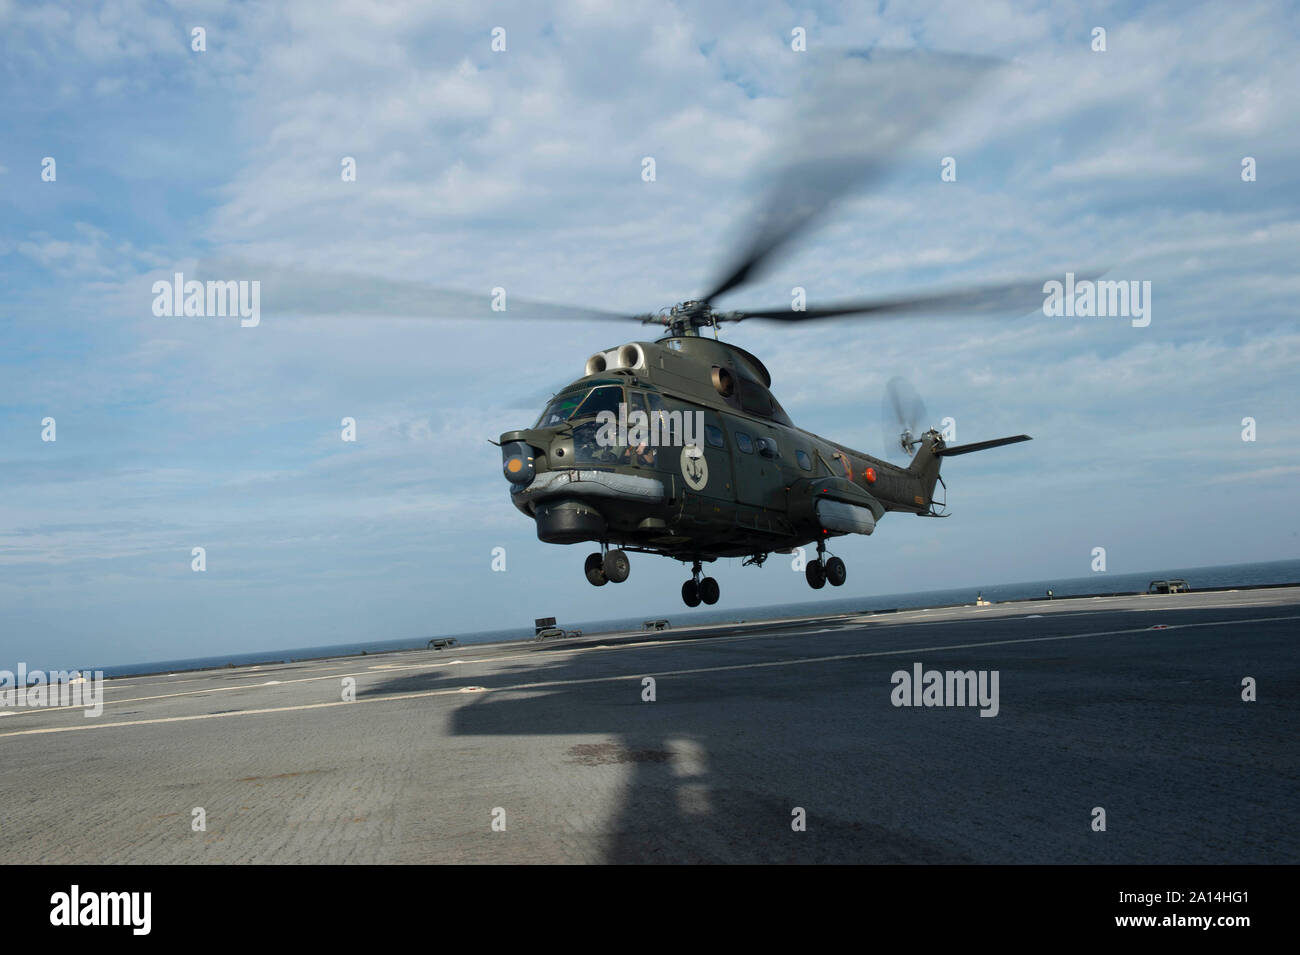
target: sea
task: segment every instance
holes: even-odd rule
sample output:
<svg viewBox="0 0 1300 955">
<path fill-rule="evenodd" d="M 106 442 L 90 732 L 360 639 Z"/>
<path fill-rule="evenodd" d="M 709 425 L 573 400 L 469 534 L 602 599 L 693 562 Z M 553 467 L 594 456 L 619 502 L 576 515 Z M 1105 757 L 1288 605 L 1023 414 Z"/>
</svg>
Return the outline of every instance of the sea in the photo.
<svg viewBox="0 0 1300 955">
<path fill-rule="evenodd" d="M 746 608 L 730 607 L 688 609 L 680 604 L 662 615 L 675 626 L 751 622 L 783 618 L 970 604 L 979 596 L 993 602 L 1023 600 L 1044 597 L 1050 589 L 1055 597 L 1083 596 L 1145 592 L 1153 579 L 1184 578 L 1194 590 L 1300 583 L 1300 559 L 1218 566 L 1162 569 L 1140 573 L 1112 574 L 1000 584 L 985 587 L 919 591 L 886 595 L 831 598 L 825 589 L 820 600 Z M 513 628 L 463 633 L 455 631 L 415 635 L 380 641 L 286 648 L 182 659 L 93 666 L 109 677 L 247 666 L 425 648 L 430 638 L 454 636 L 463 645 L 530 639 L 535 634 L 531 625 Z M 642 616 L 586 620 L 558 620 L 557 626 L 594 633 L 640 630 L 646 618 Z"/>
</svg>

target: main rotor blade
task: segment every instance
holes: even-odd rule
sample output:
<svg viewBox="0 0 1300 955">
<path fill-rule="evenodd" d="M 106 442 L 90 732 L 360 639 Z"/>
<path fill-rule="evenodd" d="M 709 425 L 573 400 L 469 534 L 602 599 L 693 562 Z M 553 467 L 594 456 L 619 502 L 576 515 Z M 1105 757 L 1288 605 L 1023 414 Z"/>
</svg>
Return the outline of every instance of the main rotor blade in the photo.
<svg viewBox="0 0 1300 955">
<path fill-rule="evenodd" d="M 792 99 L 790 117 L 781 128 L 781 140 L 789 145 L 774 158 L 778 171 L 744 234 L 752 237 L 702 299 L 706 303 L 755 278 L 784 246 L 807 230 L 838 199 L 854 187 L 877 181 L 890 172 L 923 132 L 961 104 L 1002 63 L 988 58 L 932 51 L 880 49 L 865 51 L 834 51 L 801 53 L 812 75 L 803 90 Z"/>
<path fill-rule="evenodd" d="M 472 292 L 434 287 L 417 282 L 342 272 L 320 272 L 259 265 L 237 260 L 213 260 L 199 263 L 197 270 L 186 277 L 204 281 L 259 280 L 263 316 L 274 314 L 384 317 L 450 320 L 466 319 L 547 321 L 638 320 L 647 317 L 580 306 L 546 303 L 514 296 L 507 287 L 500 293 L 490 288 Z"/>
<path fill-rule="evenodd" d="M 1045 300 L 1043 286 L 1047 280 L 1036 279 L 1004 284 L 982 286 L 921 295 L 861 300 L 838 303 L 824 307 L 795 311 L 788 305 L 779 308 L 758 310 L 748 309 L 723 313 L 717 317 L 719 321 L 737 321 L 753 318 L 788 321 L 797 321 L 852 316 L 886 319 L 923 313 L 938 314 L 984 314 L 1001 313 L 1024 314 L 1041 308 Z"/>
</svg>

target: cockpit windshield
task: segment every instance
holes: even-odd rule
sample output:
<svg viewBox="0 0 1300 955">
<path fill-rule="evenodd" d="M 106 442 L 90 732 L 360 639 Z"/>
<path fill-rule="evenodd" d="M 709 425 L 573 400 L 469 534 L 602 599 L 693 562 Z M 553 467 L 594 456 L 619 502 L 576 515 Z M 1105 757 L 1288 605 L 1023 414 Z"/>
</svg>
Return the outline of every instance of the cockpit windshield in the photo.
<svg viewBox="0 0 1300 955">
<path fill-rule="evenodd" d="M 622 387 L 618 385 L 603 385 L 562 394 L 552 399 L 534 427 L 539 428 L 553 427 L 567 421 L 594 417 L 602 411 L 610 411 L 617 417 L 620 403 L 624 400 Z"/>
</svg>

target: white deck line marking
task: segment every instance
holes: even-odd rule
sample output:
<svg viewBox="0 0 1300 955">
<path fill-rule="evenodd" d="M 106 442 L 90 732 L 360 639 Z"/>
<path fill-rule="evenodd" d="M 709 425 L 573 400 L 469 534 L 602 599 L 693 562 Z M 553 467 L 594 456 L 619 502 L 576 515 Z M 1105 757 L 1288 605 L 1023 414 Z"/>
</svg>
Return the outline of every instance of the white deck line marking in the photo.
<svg viewBox="0 0 1300 955">
<path fill-rule="evenodd" d="M 618 650 L 699 646 L 715 646 L 723 643 L 760 639 L 776 639 L 842 631 L 876 617 L 883 618 L 875 629 L 885 630 L 904 624 L 896 613 L 872 615 L 845 622 L 845 626 L 816 630 L 788 626 L 774 631 L 771 623 L 754 632 L 723 634 L 705 639 L 699 636 L 674 639 L 640 641 L 622 644 L 569 647 L 561 648 L 559 652 L 575 654 L 601 650 Z M 360 662 L 350 658 L 320 665 L 309 669 L 338 668 L 325 675 L 281 681 L 277 684 L 265 682 L 239 684 L 120 699 L 104 699 L 105 706 L 243 689 L 256 689 L 270 685 L 301 683 L 339 678 L 344 675 L 364 675 L 348 664 Z M 427 663 L 369 665 L 366 671 L 385 671 L 435 669 L 446 666 L 504 662 L 532 658 L 535 652 L 531 651 L 501 656 L 487 656 L 478 660 L 446 660 Z M 52 710 L 82 710 L 84 706 L 49 707 L 0 709 L 0 715 L 33 715 Z M 1127 608 L 1116 612 L 1160 611 L 1170 608 Z M 1050 617 L 1096 615 L 1093 610 L 1082 613 L 1059 613 Z M 1025 620 L 1030 618 L 1017 614 L 1006 614 L 1008 620 Z M 113 686 L 106 680 L 105 691 Z M 940 610 L 963 608 L 931 608 Z M 1274 620 L 1292 618 L 1260 618 Z"/>
<path fill-rule="evenodd" d="M 738 626 L 784 627 L 781 633 L 734 634 L 719 636 L 717 640 L 731 640 L 751 636 L 787 636 L 800 631 L 789 624 L 811 625 L 824 620 L 847 623 L 890 620 L 901 623 L 917 615 L 933 612 L 943 614 L 975 608 L 973 604 L 961 604 L 950 607 L 924 608 L 901 608 L 887 613 L 879 611 L 847 612 L 832 615 L 750 621 L 730 621 L 695 626 L 683 625 L 680 630 L 706 634 L 712 630 Z M 992 607 L 1007 611 L 1002 615 L 1010 619 L 1026 619 L 1025 610 L 1048 609 L 1053 618 L 1094 615 L 1099 613 L 1156 612 L 1186 609 L 1193 603 L 1204 604 L 1225 593 L 1240 593 L 1235 589 L 1224 591 L 1191 591 L 1177 596 L 1178 603 L 1157 607 L 1138 607 L 1116 608 L 1112 611 L 1064 609 L 1064 601 L 1085 599 L 1078 597 L 1059 597 L 1054 600 L 1042 599 L 996 603 Z M 131 674 L 106 678 L 107 687 L 162 686 L 206 679 L 208 675 L 226 671 L 226 667 L 211 667 L 200 671 L 179 671 L 167 674 Z M 349 665 L 360 661 L 360 654 L 286 662 L 269 662 L 250 667 L 240 667 L 229 673 L 233 677 L 265 675 L 251 671 L 257 668 L 302 667 L 302 673 L 331 668 L 352 669 Z M 1234 603 L 1233 607 L 1256 607 L 1270 605 L 1269 595 L 1277 590 L 1298 589 L 1293 587 L 1263 589 L 1243 602 Z M 472 661 L 446 661 L 436 664 L 381 664 L 370 668 L 399 669 L 476 662 Z M 459 649 L 465 650 L 513 644 L 533 645 L 533 639 L 523 639 L 496 643 L 462 645 Z M 1113 597 L 1092 597 L 1087 599 L 1171 599 L 1169 595 L 1139 593 Z M 416 647 L 379 653 L 427 653 L 432 651 Z M 644 631 L 632 630 L 599 635 L 603 637 L 632 636 Z M 661 646 L 687 642 L 696 638 L 648 643 Z M 561 648 L 578 651 L 605 647 L 566 648 L 560 643 Z M 169 679 L 183 674 L 198 674 L 178 679 Z"/>
<path fill-rule="evenodd" d="M 1098 637 L 1143 634 L 1153 638 L 1169 635 L 1178 630 L 1225 625 L 1300 620 L 1300 614 L 1280 617 L 1217 621 L 1170 625 L 1165 630 L 1154 631 L 1147 627 L 1080 634 L 1059 635 L 878 651 L 683 669 L 519 684 L 497 687 L 484 687 L 476 691 L 488 694 L 631 680 L 640 681 L 646 676 L 663 677 L 778 667 L 975 648 L 1082 639 Z M 377 697 L 362 697 L 350 703 L 339 701 L 204 714 L 12 731 L 0 734 L 0 738 L 68 732 L 80 732 L 112 728 L 328 708 L 463 694 L 465 686 Z"/>
</svg>

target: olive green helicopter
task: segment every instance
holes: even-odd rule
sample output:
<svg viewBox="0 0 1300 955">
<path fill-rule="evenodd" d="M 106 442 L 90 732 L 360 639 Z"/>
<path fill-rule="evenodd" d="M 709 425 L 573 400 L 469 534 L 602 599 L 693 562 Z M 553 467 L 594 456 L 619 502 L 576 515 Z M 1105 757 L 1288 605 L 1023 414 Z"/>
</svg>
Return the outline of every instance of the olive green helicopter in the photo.
<svg viewBox="0 0 1300 955">
<path fill-rule="evenodd" d="M 906 466 L 895 465 L 797 427 L 770 391 L 771 376 L 758 357 L 733 344 L 698 335 L 701 326 L 731 319 L 700 302 L 685 302 L 663 316 L 669 334 L 655 342 L 632 342 L 589 357 L 583 377 L 560 390 L 532 428 L 504 432 L 499 441 L 512 504 L 535 522 L 539 540 L 554 544 L 597 543 L 601 549 L 585 558 L 585 575 L 593 586 L 624 582 L 630 574 L 629 552 L 660 554 L 691 564 L 691 577 L 682 585 L 682 600 L 690 607 L 718 602 L 721 590 L 715 578 L 702 575 L 703 564 L 724 557 L 744 557 L 744 565 L 762 565 L 769 555 L 815 544 L 817 557 L 806 562 L 806 580 L 813 589 L 844 585 L 847 574 L 842 558 L 826 555 L 827 541 L 848 534 L 869 535 L 887 511 L 934 517 L 948 516 L 934 495 L 942 458 L 1029 440 L 1025 434 L 968 444 L 947 445 L 939 431 L 924 428 L 924 405 L 903 379 L 891 379 L 884 404 L 899 428 L 893 444 L 913 457 Z"/>
<path fill-rule="evenodd" d="M 585 578 L 596 587 L 629 579 L 629 551 L 662 555 L 690 564 L 692 573 L 680 591 L 687 607 L 717 603 L 721 588 L 702 566 L 719 558 L 742 558 L 745 565 L 762 565 L 769 555 L 815 545 L 816 557 L 806 562 L 806 580 L 814 590 L 846 583 L 844 560 L 827 554 L 827 542 L 848 534 L 870 535 L 887 511 L 947 517 L 935 494 L 943 458 L 1028 440 L 1027 434 L 952 446 L 925 421 L 924 406 L 910 385 L 897 377 L 888 383 L 884 409 L 887 448 L 911 458 L 896 465 L 798 427 L 773 395 L 771 375 L 757 356 L 716 336 L 720 324 L 750 319 L 798 322 L 854 316 L 880 319 L 912 314 L 1027 312 L 1042 304 L 1042 280 L 810 307 L 718 311 L 713 301 L 749 282 L 852 185 L 883 174 L 893 159 L 943 111 L 966 95 L 994 64 L 961 55 L 876 51 L 834 55 L 817 63 L 807 99 L 794 110 L 796 154 L 781 161 L 776 180 L 749 227 L 740 254 L 705 295 L 651 315 L 619 316 L 666 328 L 657 341 L 633 341 L 589 356 L 582 376 L 557 392 L 532 427 L 504 432 L 498 440 L 512 504 L 535 523 L 539 540 L 554 544 L 597 543 L 585 562 Z"/>
<path fill-rule="evenodd" d="M 827 543 L 848 534 L 869 535 L 887 512 L 947 517 L 935 494 L 943 458 L 1028 440 L 1026 434 L 952 446 L 927 422 L 920 398 L 901 378 L 889 381 L 884 406 L 887 454 L 909 458 L 895 464 L 797 427 L 772 393 L 772 377 L 758 356 L 718 337 L 719 326 L 744 320 L 799 323 L 850 318 L 880 320 L 912 316 L 1023 314 L 1042 307 L 1043 279 L 808 306 L 805 301 L 770 309 L 721 310 L 714 302 L 753 281 L 850 190 L 891 174 L 937 122 L 1005 65 L 987 58 L 913 50 L 873 50 L 797 55 L 790 69 L 802 71 L 787 121 L 781 126 L 769 183 L 739 232 L 738 252 L 703 294 L 658 312 L 638 314 L 512 298 L 503 316 L 492 303 L 492 320 L 639 322 L 664 329 L 657 340 L 628 342 L 590 355 L 579 378 L 556 391 L 533 426 L 505 431 L 498 440 L 511 501 L 548 544 L 596 544 L 584 563 L 587 580 L 597 587 L 629 579 L 629 552 L 663 555 L 691 565 L 681 596 L 689 607 L 718 602 L 720 586 L 702 567 L 720 558 L 742 558 L 746 565 L 762 565 L 770 555 L 813 545 L 817 556 L 806 563 L 806 580 L 815 589 L 846 583 L 843 559 L 827 555 Z M 462 319 L 485 315 L 487 296 L 374 277 L 259 270 L 266 299 L 292 312 Z"/>
</svg>

